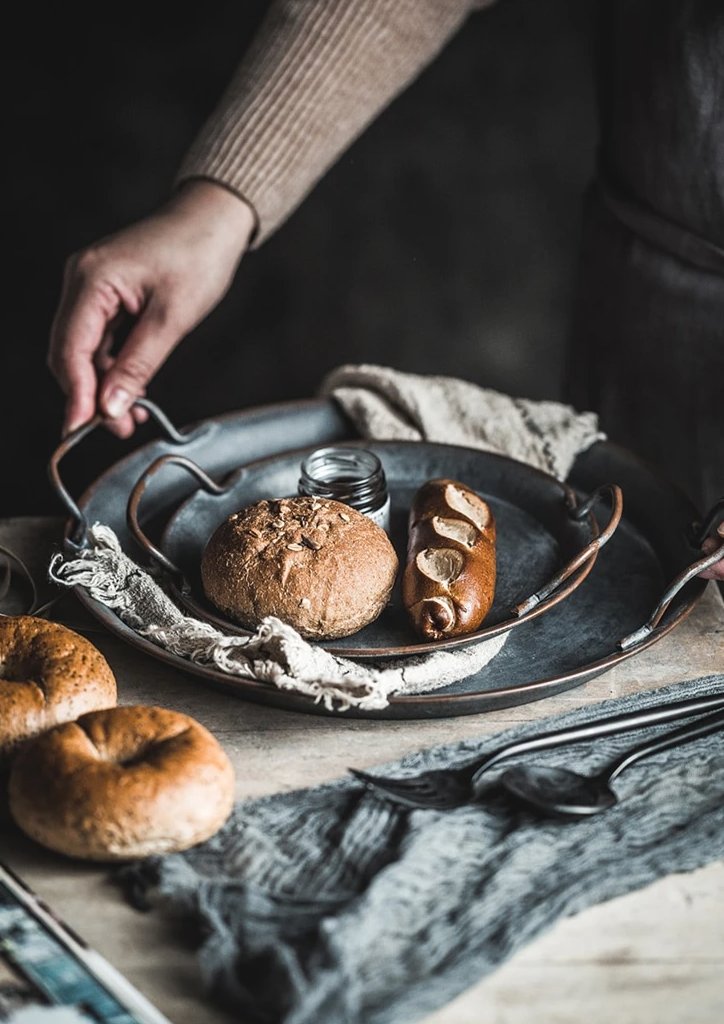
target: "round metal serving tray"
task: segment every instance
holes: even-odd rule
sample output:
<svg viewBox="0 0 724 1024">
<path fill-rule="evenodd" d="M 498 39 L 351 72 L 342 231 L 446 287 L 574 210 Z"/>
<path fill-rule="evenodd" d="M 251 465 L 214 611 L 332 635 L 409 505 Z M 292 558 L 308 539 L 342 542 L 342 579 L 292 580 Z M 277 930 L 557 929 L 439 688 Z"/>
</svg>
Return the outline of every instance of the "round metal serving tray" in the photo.
<svg viewBox="0 0 724 1024">
<path fill-rule="evenodd" d="M 695 575 L 701 567 L 695 531 L 701 516 L 685 496 L 625 449 L 600 441 L 578 457 L 567 482 L 582 500 L 612 479 L 623 489 L 625 508 L 619 527 L 593 570 L 574 592 L 543 615 L 512 631 L 502 651 L 480 672 L 432 694 L 393 696 L 384 711 L 346 710 L 345 716 L 401 719 L 463 715 L 525 703 L 577 686 L 658 641 L 689 614 L 705 590 L 706 581 Z M 311 447 L 356 438 L 354 429 L 333 400 L 313 400 L 250 409 L 225 415 L 178 433 L 160 416 L 167 438 L 146 443 L 102 473 L 76 504 L 61 484 L 58 463 L 96 424 L 91 423 L 66 439 L 50 460 L 51 477 L 72 513 L 67 525 L 65 544 L 71 552 L 84 547 L 87 523 L 101 522 L 113 528 L 127 554 L 143 562 L 143 553 L 126 526 L 126 507 L 133 488 L 146 468 L 161 455 L 184 454 L 217 480 L 244 464 L 302 446 Z M 76 587 L 79 600 L 109 631 L 143 652 L 241 698 L 314 714 L 335 714 L 306 697 L 260 682 L 237 678 L 175 656 L 136 634 L 116 614 Z M 172 466 L 153 480 L 144 499 L 155 510 L 153 527 L 158 533 L 169 516 L 197 485 L 182 468 Z"/>
</svg>

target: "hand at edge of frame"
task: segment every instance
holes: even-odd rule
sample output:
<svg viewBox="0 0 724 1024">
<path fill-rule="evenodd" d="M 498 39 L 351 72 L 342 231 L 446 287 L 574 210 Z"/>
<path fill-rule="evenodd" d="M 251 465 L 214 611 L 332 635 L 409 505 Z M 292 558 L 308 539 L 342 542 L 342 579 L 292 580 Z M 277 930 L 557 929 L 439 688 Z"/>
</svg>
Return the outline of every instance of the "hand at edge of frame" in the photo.
<svg viewBox="0 0 724 1024">
<path fill-rule="evenodd" d="M 179 342 L 215 307 L 229 288 L 256 225 L 254 210 L 242 199 L 222 185 L 209 181 L 188 181 L 164 206 L 149 216 L 71 256 L 66 264 L 62 293 L 51 331 L 48 365 L 67 397 L 63 432 L 64 436 L 100 412 L 110 430 L 121 438 L 130 438 L 137 424 L 148 417 L 144 409 L 130 409 L 135 399 L 144 395 L 146 386 Z M 112 352 L 120 331 L 128 332 L 119 350 Z"/>
</svg>

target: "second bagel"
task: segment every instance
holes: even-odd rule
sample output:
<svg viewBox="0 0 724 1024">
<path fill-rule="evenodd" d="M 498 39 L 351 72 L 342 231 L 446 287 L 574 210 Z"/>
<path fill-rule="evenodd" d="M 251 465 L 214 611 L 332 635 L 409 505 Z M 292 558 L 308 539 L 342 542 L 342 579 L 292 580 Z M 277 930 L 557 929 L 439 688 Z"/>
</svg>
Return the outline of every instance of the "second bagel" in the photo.
<svg viewBox="0 0 724 1024">
<path fill-rule="evenodd" d="M 13 819 L 26 834 L 48 848 L 78 858 L 106 861 L 135 858 L 181 850 L 209 838 L 226 821 L 234 802 L 234 773 L 229 759 L 212 734 L 190 716 L 158 707 L 125 706 L 84 715 L 76 721 L 60 725 L 24 746 L 14 760 L 9 783 L 9 802 Z"/>
</svg>

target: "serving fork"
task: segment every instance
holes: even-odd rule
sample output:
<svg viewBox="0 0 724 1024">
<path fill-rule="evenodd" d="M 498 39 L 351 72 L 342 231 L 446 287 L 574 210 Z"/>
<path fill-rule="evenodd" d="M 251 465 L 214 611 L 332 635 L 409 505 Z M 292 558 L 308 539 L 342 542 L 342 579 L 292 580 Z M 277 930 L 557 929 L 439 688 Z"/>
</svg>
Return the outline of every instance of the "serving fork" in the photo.
<svg viewBox="0 0 724 1024">
<path fill-rule="evenodd" d="M 501 761 L 525 753 L 588 741 L 670 721 L 674 721 L 724 707 L 724 691 L 704 696 L 660 704 L 636 711 L 622 713 L 585 723 L 546 732 L 502 746 L 454 767 L 427 771 L 407 777 L 377 775 L 354 768 L 348 770 L 379 796 L 410 808 L 442 810 L 453 809 L 474 801 L 477 781 L 486 771 Z"/>
</svg>

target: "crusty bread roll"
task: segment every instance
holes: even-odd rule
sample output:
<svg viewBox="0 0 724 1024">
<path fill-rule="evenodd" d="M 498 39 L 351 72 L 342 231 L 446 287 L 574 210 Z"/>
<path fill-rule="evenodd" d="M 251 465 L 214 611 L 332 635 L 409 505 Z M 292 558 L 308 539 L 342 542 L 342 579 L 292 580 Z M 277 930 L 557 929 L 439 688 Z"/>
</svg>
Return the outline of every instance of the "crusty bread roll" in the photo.
<svg viewBox="0 0 724 1024">
<path fill-rule="evenodd" d="M 8 760 L 10 754 L 24 741 L 60 723 L 72 720 L 85 712 L 113 707 L 116 703 L 116 684 L 114 675 L 104 657 L 88 640 L 62 625 L 32 616 L 0 617 L 0 765 Z"/>
<path fill-rule="evenodd" d="M 416 493 L 409 515 L 408 551 L 402 584 L 403 603 L 417 632 L 429 640 L 458 636 L 475 630 L 480 626 L 493 603 L 496 573 L 495 541 L 496 537 L 494 517 L 487 503 L 463 483 L 446 478 L 427 481 Z"/>
<path fill-rule="evenodd" d="M 388 601 L 399 565 L 395 551 L 384 530 L 358 511 L 342 503 L 322 498 L 304 496 L 274 500 L 263 500 L 229 516 L 214 533 L 203 552 L 201 568 L 203 587 L 208 599 L 228 617 L 252 629 L 266 616 L 275 616 L 297 629 L 304 637 L 324 639 L 351 635 L 377 617 Z"/>
<path fill-rule="evenodd" d="M 101 861 L 127 859 L 181 850 L 209 838 L 226 821 L 234 801 L 234 774 L 228 758 L 213 736 L 201 725 L 187 715 L 157 707 L 127 706 L 86 714 L 74 722 L 60 725 L 23 746 L 13 761 L 9 786 L 9 806 L 15 822 L 27 835 L 47 847 L 70 856 Z"/>
</svg>

